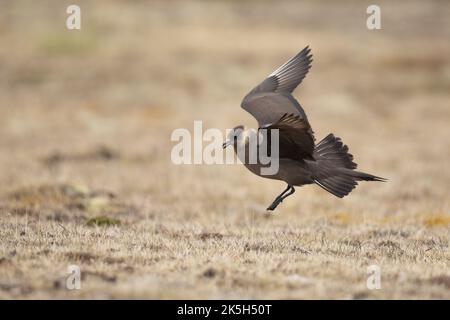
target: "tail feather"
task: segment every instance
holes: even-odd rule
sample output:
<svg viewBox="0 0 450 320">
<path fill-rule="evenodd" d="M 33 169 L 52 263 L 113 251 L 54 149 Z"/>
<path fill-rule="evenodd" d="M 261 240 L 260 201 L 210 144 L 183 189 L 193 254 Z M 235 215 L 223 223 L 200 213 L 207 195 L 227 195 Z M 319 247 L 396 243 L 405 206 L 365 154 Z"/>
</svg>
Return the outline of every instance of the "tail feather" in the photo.
<svg viewBox="0 0 450 320">
<path fill-rule="evenodd" d="M 387 182 L 387 179 L 366 173 L 361 172 L 352 170 L 342 170 L 348 175 L 359 181 L 370 181 Z"/>
<path fill-rule="evenodd" d="M 348 147 L 342 143 L 341 139 L 330 134 L 315 146 L 314 154 L 315 162 L 310 164 L 313 168 L 313 172 L 314 182 L 322 188 L 336 196 L 341 198 L 349 194 L 355 188 L 359 181 L 387 181 L 386 179 L 354 170 L 358 166 L 353 161 L 353 156 L 348 151 Z"/>
<path fill-rule="evenodd" d="M 357 164 L 353 162 L 353 155 L 348 152 L 348 147 L 342 143 L 341 138 L 336 137 L 331 133 L 327 136 L 315 146 L 313 157 L 318 160 L 332 161 L 336 166 L 351 169 L 357 169 Z"/>
<path fill-rule="evenodd" d="M 330 177 L 315 179 L 314 182 L 321 187 L 332 194 L 340 198 L 341 198 L 347 195 L 355 188 L 358 183 L 352 178 L 347 176 L 341 176 L 335 175 Z"/>
</svg>

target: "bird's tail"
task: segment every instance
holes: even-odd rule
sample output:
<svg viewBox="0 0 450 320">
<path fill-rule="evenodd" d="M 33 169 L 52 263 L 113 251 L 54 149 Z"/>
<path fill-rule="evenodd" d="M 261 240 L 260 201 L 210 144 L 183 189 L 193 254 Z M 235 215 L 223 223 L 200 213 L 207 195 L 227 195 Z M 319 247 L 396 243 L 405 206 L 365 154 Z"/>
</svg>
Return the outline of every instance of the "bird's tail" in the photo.
<svg viewBox="0 0 450 320">
<path fill-rule="evenodd" d="M 358 181 L 386 181 L 386 179 L 362 172 L 356 171 L 357 164 L 353 162 L 353 158 L 352 154 L 348 153 L 348 147 L 342 143 L 341 139 L 330 134 L 318 143 L 315 147 L 313 156 L 316 161 L 312 164 L 313 170 L 313 176 L 314 182 L 327 191 L 338 197 L 342 198 L 350 193 L 356 186 Z"/>
</svg>

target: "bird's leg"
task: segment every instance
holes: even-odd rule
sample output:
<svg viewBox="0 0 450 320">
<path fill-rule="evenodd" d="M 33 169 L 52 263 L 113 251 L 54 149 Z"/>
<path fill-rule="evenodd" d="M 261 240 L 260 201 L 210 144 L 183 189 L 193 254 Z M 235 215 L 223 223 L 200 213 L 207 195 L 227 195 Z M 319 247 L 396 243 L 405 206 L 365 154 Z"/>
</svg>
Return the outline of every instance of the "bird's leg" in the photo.
<svg viewBox="0 0 450 320">
<path fill-rule="evenodd" d="M 273 202 L 267 209 L 268 210 L 272 211 L 286 198 L 291 195 L 295 192 L 295 190 L 293 186 L 288 185 L 288 187 L 278 196 L 276 198 Z M 287 193 L 285 192 L 290 191 Z"/>
<path fill-rule="evenodd" d="M 287 188 L 278 196 L 277 196 L 275 200 L 282 198 L 285 193 L 291 189 L 291 186 L 289 185 L 287 185 Z"/>
</svg>

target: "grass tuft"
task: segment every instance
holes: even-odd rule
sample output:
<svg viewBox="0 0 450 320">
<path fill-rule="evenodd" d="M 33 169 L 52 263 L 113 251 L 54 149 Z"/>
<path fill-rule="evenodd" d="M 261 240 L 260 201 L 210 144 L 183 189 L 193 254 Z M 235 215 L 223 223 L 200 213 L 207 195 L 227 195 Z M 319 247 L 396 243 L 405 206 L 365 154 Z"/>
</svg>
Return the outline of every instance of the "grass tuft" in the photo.
<svg viewBox="0 0 450 320">
<path fill-rule="evenodd" d="M 110 218 L 105 216 L 97 216 L 99 217 L 94 217 L 89 219 L 86 221 L 86 225 L 91 227 L 94 226 L 116 226 L 121 224 L 121 221 L 117 219 Z"/>
</svg>

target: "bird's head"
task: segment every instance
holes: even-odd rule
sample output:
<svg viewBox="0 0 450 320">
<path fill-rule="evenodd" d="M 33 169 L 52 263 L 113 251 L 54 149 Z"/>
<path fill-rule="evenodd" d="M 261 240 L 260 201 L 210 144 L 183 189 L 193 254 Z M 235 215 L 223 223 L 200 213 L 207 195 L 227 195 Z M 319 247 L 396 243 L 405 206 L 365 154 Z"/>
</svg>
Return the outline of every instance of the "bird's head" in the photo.
<svg viewBox="0 0 450 320">
<path fill-rule="evenodd" d="M 236 145 L 238 142 L 242 137 L 245 129 L 243 125 L 241 125 L 234 127 L 228 134 L 227 139 L 223 144 L 222 146 L 224 149 L 230 145 Z"/>
</svg>

